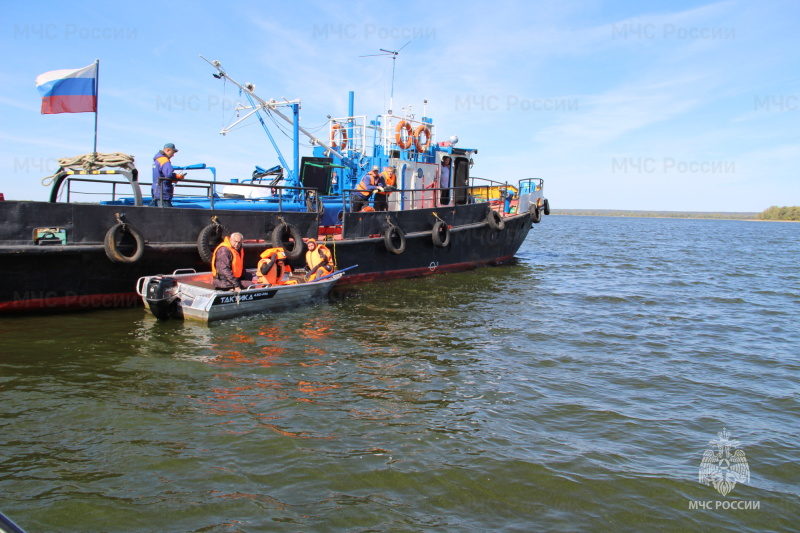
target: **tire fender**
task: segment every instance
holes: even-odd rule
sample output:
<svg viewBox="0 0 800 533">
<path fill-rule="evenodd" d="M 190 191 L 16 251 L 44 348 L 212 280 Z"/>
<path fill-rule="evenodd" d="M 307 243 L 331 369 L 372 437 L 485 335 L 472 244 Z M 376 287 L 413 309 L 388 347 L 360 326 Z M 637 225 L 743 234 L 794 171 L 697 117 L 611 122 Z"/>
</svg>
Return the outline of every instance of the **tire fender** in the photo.
<svg viewBox="0 0 800 533">
<path fill-rule="evenodd" d="M 293 261 L 297 260 L 304 254 L 304 246 L 301 233 L 296 227 L 288 223 L 283 222 L 273 229 L 271 238 L 273 247 L 280 247 L 284 248 L 288 260 Z M 288 246 L 290 239 L 294 241 L 291 251 Z"/>
<path fill-rule="evenodd" d="M 206 263 L 210 264 L 213 256 L 213 252 L 216 247 L 223 242 L 224 237 L 227 233 L 225 227 L 219 224 L 209 224 L 201 230 L 198 236 L 197 243 L 198 252 L 202 260 Z"/>
<path fill-rule="evenodd" d="M 534 223 L 539 223 L 541 220 L 541 211 L 540 211 L 538 206 L 534 204 L 531 204 L 530 209 L 531 221 Z"/>
<path fill-rule="evenodd" d="M 432 239 L 434 246 L 443 248 L 446 247 L 450 244 L 451 234 L 449 226 L 443 220 L 437 220 L 432 229 Z"/>
<path fill-rule="evenodd" d="M 505 225 L 505 221 L 501 215 L 495 210 L 490 208 L 487 216 L 486 221 L 491 228 L 496 231 L 504 230 Z"/>
<path fill-rule="evenodd" d="M 405 235 L 401 228 L 390 224 L 383 232 L 383 239 L 387 250 L 395 254 L 399 255 L 404 252 L 406 245 Z M 394 241 L 396 237 L 399 242 L 396 246 Z"/>
<path fill-rule="evenodd" d="M 144 250 L 144 239 L 140 232 L 131 225 L 126 223 L 117 223 L 109 229 L 105 236 L 104 243 L 104 250 L 108 258 L 113 262 L 128 264 L 137 262 L 143 256 Z M 134 239 L 135 249 L 131 255 L 124 254 L 119 248 L 123 238 L 128 234 Z"/>
</svg>

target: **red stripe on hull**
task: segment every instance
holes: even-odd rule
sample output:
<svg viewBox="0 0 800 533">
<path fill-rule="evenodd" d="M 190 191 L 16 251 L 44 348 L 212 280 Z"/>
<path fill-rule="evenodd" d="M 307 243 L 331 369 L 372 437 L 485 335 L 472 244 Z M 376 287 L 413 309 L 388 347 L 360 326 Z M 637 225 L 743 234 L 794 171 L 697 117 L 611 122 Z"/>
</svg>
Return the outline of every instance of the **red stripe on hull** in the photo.
<svg viewBox="0 0 800 533">
<path fill-rule="evenodd" d="M 487 261 L 476 261 L 453 264 L 442 266 L 388 271 L 382 272 L 373 272 L 364 274 L 346 275 L 338 282 L 336 286 L 341 286 L 352 285 L 377 280 L 398 279 L 411 278 L 447 272 L 457 272 L 476 269 L 482 266 L 491 265 L 498 265 L 512 260 L 515 255 L 511 255 Z"/>
<path fill-rule="evenodd" d="M 135 292 L 126 293 L 63 296 L 35 298 L 12 301 L 0 302 L 0 312 L 69 309 L 104 308 L 131 307 L 142 304 L 141 298 Z"/>
</svg>

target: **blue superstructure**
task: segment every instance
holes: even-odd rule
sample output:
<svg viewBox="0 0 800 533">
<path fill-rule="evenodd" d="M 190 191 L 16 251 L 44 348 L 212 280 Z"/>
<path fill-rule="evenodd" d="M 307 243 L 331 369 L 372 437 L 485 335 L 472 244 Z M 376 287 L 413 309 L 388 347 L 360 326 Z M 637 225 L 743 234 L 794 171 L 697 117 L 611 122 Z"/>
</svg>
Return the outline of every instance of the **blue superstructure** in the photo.
<svg viewBox="0 0 800 533">
<path fill-rule="evenodd" d="M 348 99 L 348 116 L 329 117 L 326 137 L 320 139 L 299 125 L 300 100 L 266 100 L 256 95 L 252 84 L 241 84 L 229 77 L 218 61 L 206 61 L 216 69 L 215 78 L 227 80 L 236 85 L 249 104 L 236 106 L 237 118 L 219 133 L 226 134 L 251 116 L 258 119 L 274 148 L 280 164 L 268 169 L 257 166 L 250 179 L 217 182 L 215 168 L 201 164 L 175 168 L 184 171 L 191 171 L 179 185 L 180 192 L 173 198 L 172 207 L 219 210 L 286 212 L 315 212 L 320 228 L 334 227 L 319 234 L 341 233 L 344 214 L 352 211 L 352 193 L 366 173 L 377 166 L 380 172 L 395 167 L 396 184 L 388 189 L 380 206 L 371 203 L 361 211 L 381 210 L 391 212 L 400 212 L 453 207 L 479 202 L 501 202 L 504 213 L 544 209 L 546 201 L 542 194 L 540 179 L 534 185 L 527 179 L 524 192 L 519 184 L 513 185 L 469 177 L 477 149 L 458 147 L 458 137 L 439 140 L 433 119 L 427 115 L 427 99 L 419 119 L 407 107 L 401 117 L 391 111 L 373 116 L 355 114 L 355 95 L 351 90 Z M 287 122 L 292 128 L 292 154 L 288 157 L 282 153 L 263 117 L 264 113 Z M 300 135 L 309 140 L 313 148 L 311 156 L 300 156 Z M 441 181 L 443 156 L 449 156 L 449 180 Z M 196 179 L 195 170 L 211 170 L 212 181 Z M 126 198 L 105 203 L 111 205 L 134 205 L 135 198 Z"/>
<path fill-rule="evenodd" d="M 388 211 L 397 211 L 451 205 L 468 202 L 469 168 L 476 150 L 456 147 L 457 137 L 438 143 L 433 119 L 424 115 L 418 119 L 410 111 L 402 116 L 394 115 L 392 111 L 372 117 L 355 114 L 354 93 L 349 92 L 349 116 L 329 119 L 327 139 L 317 138 L 299 125 L 299 100 L 287 101 L 264 100 L 256 95 L 251 84 L 240 84 L 229 77 L 218 62 L 207 61 L 218 70 L 214 77 L 226 79 L 237 85 L 251 106 L 239 108 L 248 112 L 220 132 L 224 134 L 255 114 L 275 149 L 280 165 L 267 170 L 257 166 L 252 178 L 224 183 L 216 182 L 216 170 L 203 164 L 175 168 L 181 170 L 210 169 L 214 184 L 205 183 L 206 195 L 186 195 L 186 187 L 201 186 L 193 172 L 188 175 L 173 203 L 173 207 L 245 210 L 308 211 L 316 210 L 321 213 L 321 226 L 339 225 L 342 212 L 350 209 L 350 194 L 364 174 L 376 166 L 383 170 L 392 166 L 396 167 L 397 192 L 388 193 Z M 284 156 L 262 117 L 262 112 L 268 112 L 293 126 L 293 152 L 290 158 Z M 452 158 L 450 194 L 443 196 L 440 185 L 441 157 L 446 154 Z M 312 156 L 300 157 L 299 139 L 302 133 L 314 146 Z M 105 203 L 130 205 L 133 200 L 129 198 Z M 441 197 L 448 198 L 448 203 L 440 204 Z M 288 108 L 291 114 L 285 114 L 280 108 Z"/>
</svg>

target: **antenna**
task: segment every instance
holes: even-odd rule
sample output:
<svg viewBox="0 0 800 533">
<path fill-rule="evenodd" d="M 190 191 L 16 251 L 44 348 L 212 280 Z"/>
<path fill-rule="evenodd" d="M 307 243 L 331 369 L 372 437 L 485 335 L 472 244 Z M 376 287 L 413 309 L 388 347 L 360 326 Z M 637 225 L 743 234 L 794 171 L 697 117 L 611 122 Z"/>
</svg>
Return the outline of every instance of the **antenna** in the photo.
<svg viewBox="0 0 800 533">
<path fill-rule="evenodd" d="M 393 61 L 392 72 L 392 78 L 390 98 L 390 104 L 388 112 L 389 115 L 392 115 L 393 101 L 393 93 L 395 73 L 395 65 L 396 59 L 400 51 L 408 45 L 412 41 L 409 41 L 398 50 L 396 51 L 381 49 L 379 50 L 383 53 L 378 54 L 363 55 L 359 57 L 371 57 L 378 56 L 387 57 L 391 56 Z"/>
</svg>

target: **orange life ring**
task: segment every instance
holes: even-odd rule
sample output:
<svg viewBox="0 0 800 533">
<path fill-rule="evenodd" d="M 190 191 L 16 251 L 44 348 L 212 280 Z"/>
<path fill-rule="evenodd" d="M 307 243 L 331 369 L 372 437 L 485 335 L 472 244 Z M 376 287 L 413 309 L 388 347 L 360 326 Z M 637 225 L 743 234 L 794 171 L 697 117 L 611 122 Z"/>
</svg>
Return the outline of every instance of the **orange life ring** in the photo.
<svg viewBox="0 0 800 533">
<path fill-rule="evenodd" d="M 431 142 L 431 138 L 430 129 L 424 124 L 420 124 L 414 131 L 414 144 L 417 152 L 422 152 L 427 151 L 430 146 Z M 425 139 L 425 144 L 421 143 L 420 138 L 424 133 Z"/>
<path fill-rule="evenodd" d="M 339 123 L 335 123 L 331 126 L 330 139 L 330 143 L 332 148 L 338 148 L 340 143 L 337 143 L 337 130 L 341 136 L 341 149 L 343 150 L 347 148 L 348 139 L 347 132 L 343 125 L 337 124 Z"/>
<path fill-rule="evenodd" d="M 405 120 L 401 120 L 397 125 L 396 129 L 396 133 L 395 137 L 396 143 L 401 149 L 407 149 L 412 145 L 412 139 L 413 135 L 412 130 L 410 123 Z M 406 133 L 406 140 L 403 142 L 402 133 L 404 130 Z"/>
</svg>

